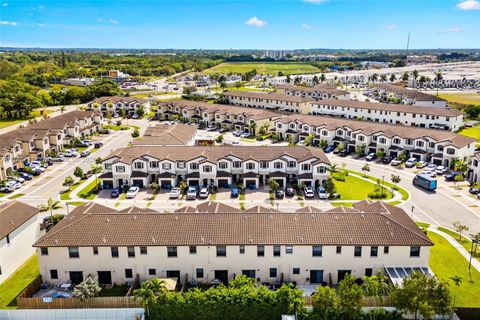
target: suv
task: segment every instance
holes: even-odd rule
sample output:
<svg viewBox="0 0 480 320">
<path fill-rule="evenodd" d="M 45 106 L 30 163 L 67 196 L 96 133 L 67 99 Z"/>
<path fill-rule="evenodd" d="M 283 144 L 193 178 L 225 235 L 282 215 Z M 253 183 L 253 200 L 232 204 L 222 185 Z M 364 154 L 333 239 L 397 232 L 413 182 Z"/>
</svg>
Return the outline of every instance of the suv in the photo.
<svg viewBox="0 0 480 320">
<path fill-rule="evenodd" d="M 198 198 L 204 199 L 208 198 L 209 194 L 208 188 L 206 187 L 202 187 L 200 191 L 198 196 L 200 197 Z"/>
<path fill-rule="evenodd" d="M 377 157 L 376 153 L 369 153 L 366 157 L 366 161 L 372 161 L 376 159 Z"/>
<path fill-rule="evenodd" d="M 319 186 L 317 192 L 318 190 L 318 195 L 320 199 L 328 199 L 329 195 L 328 194 L 323 186 Z"/>
<path fill-rule="evenodd" d="M 197 197 L 197 191 L 196 187 L 190 186 L 187 191 L 186 199 L 189 200 L 195 200 Z"/>
<path fill-rule="evenodd" d="M 402 161 L 396 158 L 394 158 L 391 162 L 390 164 L 393 166 L 399 166 L 402 162 Z"/>
<path fill-rule="evenodd" d="M 405 166 L 406 168 L 410 168 L 414 167 L 414 166 L 417 161 L 417 159 L 415 158 L 410 158 L 405 162 Z"/>
<path fill-rule="evenodd" d="M 305 186 L 304 191 L 305 198 L 313 198 L 315 195 L 314 191 L 312 187 L 306 187 Z"/>
</svg>

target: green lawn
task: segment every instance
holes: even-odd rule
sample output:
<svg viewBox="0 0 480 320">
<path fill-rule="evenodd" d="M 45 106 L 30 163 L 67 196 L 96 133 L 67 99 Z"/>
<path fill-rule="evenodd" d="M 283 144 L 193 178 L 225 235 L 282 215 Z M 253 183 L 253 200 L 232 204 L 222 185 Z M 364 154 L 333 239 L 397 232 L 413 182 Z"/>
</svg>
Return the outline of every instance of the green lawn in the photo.
<svg viewBox="0 0 480 320">
<path fill-rule="evenodd" d="M 384 181 L 384 185 L 390 188 L 395 188 L 395 191 L 399 192 L 402 196 L 402 199 L 403 201 L 408 200 L 409 196 L 408 192 L 404 189 L 398 186 L 397 186 L 390 182 L 386 181 Z M 365 178 L 367 178 L 373 182 L 375 183 L 380 179 L 373 176 L 367 175 L 363 175 L 365 174 L 357 172 L 350 170 L 346 170 L 350 173 L 360 175 Z"/>
<path fill-rule="evenodd" d="M 128 290 L 127 291 L 127 286 L 125 283 L 124 285 L 116 286 L 116 285 L 109 289 L 104 288 L 100 291 L 99 296 L 102 297 L 108 297 L 121 296 L 125 296 Z"/>
<path fill-rule="evenodd" d="M 477 142 L 480 142 L 480 126 L 476 126 L 472 127 L 466 127 L 460 130 L 458 133 L 461 135 L 469 137 L 476 139 Z"/>
<path fill-rule="evenodd" d="M 480 94 L 439 94 L 438 96 L 443 99 L 447 100 L 448 102 L 464 104 L 465 105 L 469 105 L 471 104 L 476 105 L 480 105 Z"/>
<path fill-rule="evenodd" d="M 0 309 L 10 308 L 14 308 L 16 305 L 16 297 L 37 277 L 39 273 L 39 269 L 38 260 L 36 254 L 30 258 L 14 273 L 1 284 L 0 285 Z"/>
<path fill-rule="evenodd" d="M 48 114 L 47 115 L 55 111 L 50 109 L 44 109 L 46 110 L 40 109 L 40 110 L 37 109 L 32 112 L 29 116 L 21 118 L 13 119 L 0 119 L 0 128 L 2 128 L 14 125 L 31 119 L 41 116 L 41 110 L 43 110 L 43 115 L 44 114 Z"/>
<path fill-rule="evenodd" d="M 449 244 L 447 240 L 441 236 L 429 231 L 428 236 L 435 244 L 431 249 L 429 266 L 438 278 L 447 280 L 454 276 L 460 276 L 462 279 L 462 283 L 458 289 L 452 284 L 452 290 L 457 289 L 456 305 L 459 307 L 469 307 L 480 308 L 480 273 L 473 268 L 471 269 L 472 279 L 471 283 L 469 279 L 468 268 L 468 262 L 453 246 Z"/>
<path fill-rule="evenodd" d="M 362 200 L 368 198 L 368 193 L 372 192 L 375 185 L 374 183 L 362 179 L 351 175 L 348 175 L 344 181 L 340 181 L 333 179 L 337 191 L 341 196 L 340 200 Z M 381 200 L 387 200 L 393 197 L 390 191 L 389 193 L 388 191 L 389 197 Z M 386 185 L 385 188 L 389 188 Z"/>
<path fill-rule="evenodd" d="M 468 238 L 464 235 L 461 236 L 461 240 L 459 242 L 459 234 L 456 232 L 446 228 L 442 227 L 440 227 L 436 228 L 440 231 L 445 233 L 452 237 L 464 247 L 467 251 L 468 252 L 470 252 L 472 243 Z M 478 253 L 474 257 L 478 260 L 480 257 L 480 252 L 476 252 Z"/>
<path fill-rule="evenodd" d="M 79 190 L 78 196 L 83 199 L 89 200 L 93 200 L 96 196 L 98 193 L 98 188 L 96 188 L 100 186 L 100 183 L 98 183 L 98 185 L 96 180 L 92 180 L 91 182 L 80 191 Z"/>
<path fill-rule="evenodd" d="M 353 204 L 356 202 L 337 202 L 333 201 L 335 202 L 331 202 L 332 207 L 353 207 Z"/>
<path fill-rule="evenodd" d="M 7 198 L 11 200 L 19 198 L 25 196 L 25 194 L 20 193 L 13 195 Z"/>
<path fill-rule="evenodd" d="M 72 202 L 67 202 L 69 205 L 76 206 L 76 207 L 81 206 L 85 204 L 86 204 L 86 202 L 78 201 L 70 201 Z"/>
<path fill-rule="evenodd" d="M 227 63 L 222 63 L 211 68 L 204 70 L 203 73 L 210 74 L 218 73 L 221 74 L 235 73 L 240 74 L 256 69 L 258 74 L 266 74 L 277 75 L 280 70 L 287 75 L 295 74 L 314 73 L 320 72 L 321 70 L 311 65 L 305 63 L 289 62 L 234 62 L 236 63 L 229 62 L 225 62 Z"/>
<path fill-rule="evenodd" d="M 68 191 L 61 194 L 60 197 L 61 200 L 71 200 L 71 195 L 70 197 L 71 192 L 80 186 L 85 180 L 83 179 L 81 180 L 76 182 L 70 187 Z"/>
<path fill-rule="evenodd" d="M 425 229 L 429 227 L 430 225 L 429 223 L 421 222 L 416 222 L 416 225 L 422 228 L 426 228 Z"/>
</svg>

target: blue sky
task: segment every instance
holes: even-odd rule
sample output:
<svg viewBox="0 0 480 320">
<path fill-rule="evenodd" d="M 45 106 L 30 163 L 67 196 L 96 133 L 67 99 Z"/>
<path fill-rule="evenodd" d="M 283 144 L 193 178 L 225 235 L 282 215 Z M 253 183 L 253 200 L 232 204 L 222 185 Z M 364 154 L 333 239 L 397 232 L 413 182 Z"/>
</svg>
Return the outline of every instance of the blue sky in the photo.
<svg viewBox="0 0 480 320">
<path fill-rule="evenodd" d="M 391 48 L 405 48 L 408 31 L 411 32 L 411 48 L 480 48 L 480 0 L 273 0 L 267 1 L 255 0 L 237 1 L 173 0 L 128 1 L 124 0 L 0 0 L 0 46 L 40 47 L 111 48 L 159 48 L 248 49 L 343 48 L 349 49 L 368 48 L 376 49 Z"/>
</svg>

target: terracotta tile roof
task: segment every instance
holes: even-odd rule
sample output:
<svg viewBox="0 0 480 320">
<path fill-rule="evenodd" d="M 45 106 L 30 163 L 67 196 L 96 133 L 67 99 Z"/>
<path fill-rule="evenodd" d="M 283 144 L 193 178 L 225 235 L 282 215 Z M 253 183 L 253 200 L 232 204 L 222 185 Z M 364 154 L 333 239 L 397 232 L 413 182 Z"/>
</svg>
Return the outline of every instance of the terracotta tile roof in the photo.
<svg viewBox="0 0 480 320">
<path fill-rule="evenodd" d="M 437 96 L 436 96 L 414 90 L 410 90 L 404 87 L 403 87 L 396 85 L 385 83 L 378 83 L 373 86 L 379 89 L 399 94 L 402 94 L 412 99 L 414 99 L 418 101 L 447 101 Z"/>
<path fill-rule="evenodd" d="M 0 205 L 0 239 L 4 238 L 34 216 L 41 210 L 19 201 L 9 201 L 11 202 L 6 202 Z"/>
<path fill-rule="evenodd" d="M 192 212 L 203 213 L 216 213 L 220 212 L 227 213 L 234 213 L 241 212 L 241 210 L 225 204 L 213 201 L 207 201 L 197 205 L 195 209 L 195 207 L 187 206 L 181 208 L 174 211 L 176 213 L 183 213 L 187 212 L 192 213 Z"/>
<path fill-rule="evenodd" d="M 132 97 L 120 96 L 105 96 L 94 99 L 93 101 L 89 102 L 89 104 L 97 103 L 101 104 L 105 102 L 110 102 L 114 103 L 121 102 L 136 103 L 134 102 L 144 103 L 148 101 L 147 99 L 136 98 Z"/>
<path fill-rule="evenodd" d="M 310 159 L 315 158 L 327 164 L 331 164 L 329 160 L 320 148 L 314 148 L 299 146 L 294 147 L 284 146 L 187 146 L 135 146 L 135 145 L 116 150 L 104 159 L 106 160 L 115 158 L 124 163 L 131 163 L 135 159 L 148 156 L 161 160 L 183 161 L 187 161 L 202 157 L 211 162 L 215 163 L 219 160 L 228 156 L 236 157 L 242 160 L 271 161 L 285 156 L 289 156 L 294 158 L 301 162 Z"/>
<path fill-rule="evenodd" d="M 182 124 L 167 125 L 165 124 L 158 124 L 155 126 L 147 128 L 141 140 L 136 139 L 132 141 L 134 145 L 186 145 L 195 136 L 197 129 L 193 126 Z"/>
<path fill-rule="evenodd" d="M 313 102 L 312 101 L 312 105 L 322 105 L 342 107 L 363 109 L 378 110 L 393 112 L 419 114 L 440 116 L 455 117 L 459 116 L 463 114 L 461 111 L 455 109 L 435 107 L 430 107 L 418 106 L 399 104 L 392 104 L 347 100 L 326 99 Z"/>
<path fill-rule="evenodd" d="M 154 210 L 149 208 L 141 208 L 134 206 L 127 208 L 117 211 L 120 213 L 136 214 L 145 213 L 156 213 L 158 212 Z"/>
<path fill-rule="evenodd" d="M 312 87 L 304 86 L 297 86 L 293 84 L 286 84 L 284 85 L 279 85 L 275 87 L 278 89 L 282 89 L 288 91 L 295 91 L 313 93 L 313 92 L 340 95 L 350 94 L 349 93 L 348 91 L 341 90 L 336 87 L 336 86 L 325 84 L 319 84 Z"/>
<path fill-rule="evenodd" d="M 227 97 L 240 97 L 258 99 L 264 99 L 289 102 L 302 103 L 315 101 L 315 99 L 308 97 L 291 96 L 282 94 L 272 93 L 253 92 L 249 91 L 224 91 L 223 94 Z"/>
<path fill-rule="evenodd" d="M 295 115 L 284 116 L 276 122 L 288 123 L 293 121 L 316 127 L 324 127 L 329 130 L 336 130 L 337 128 L 348 129 L 357 132 L 363 132 L 365 135 L 380 134 L 390 138 L 396 136 L 409 139 L 413 139 L 429 137 L 439 142 L 449 142 L 457 148 L 461 148 L 475 142 L 475 139 L 457 134 L 449 131 L 422 128 L 418 127 L 406 126 L 357 120 L 353 120 L 337 117 L 293 114 Z"/>
<path fill-rule="evenodd" d="M 227 213 L 192 213 L 162 214 L 158 213 L 124 214 L 110 210 L 105 213 L 85 213 L 76 218 L 77 213 L 71 214 L 35 243 L 35 247 L 102 246 L 115 246 L 218 245 L 261 244 L 270 245 L 277 244 L 308 245 L 316 244 L 325 245 L 374 245 L 407 246 L 414 245 L 429 246 L 433 244 L 401 208 L 385 205 L 385 212 L 376 212 L 378 204 L 365 202 L 358 205 L 362 210 L 351 208 L 344 210 L 335 207 L 334 212 L 294 213 L 259 212 Z"/>
</svg>

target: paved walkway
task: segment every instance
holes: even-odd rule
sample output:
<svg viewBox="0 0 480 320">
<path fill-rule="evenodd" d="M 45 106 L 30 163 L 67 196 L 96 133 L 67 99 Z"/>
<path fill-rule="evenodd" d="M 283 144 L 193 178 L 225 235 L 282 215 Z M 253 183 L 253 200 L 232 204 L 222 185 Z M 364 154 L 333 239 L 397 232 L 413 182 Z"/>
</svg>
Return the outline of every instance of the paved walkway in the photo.
<svg viewBox="0 0 480 320">
<path fill-rule="evenodd" d="M 455 239 L 449 235 L 435 228 L 429 227 L 427 230 L 435 233 L 445 238 L 451 245 L 455 247 L 460 254 L 468 261 L 470 260 L 470 253 Z M 480 261 L 474 258 L 472 260 L 472 265 L 476 270 L 480 272 Z"/>
</svg>

